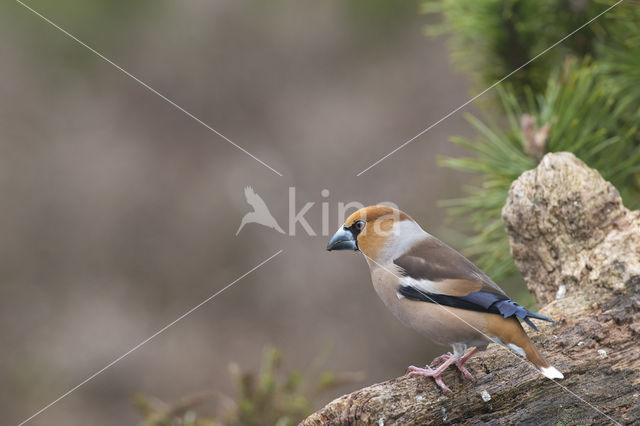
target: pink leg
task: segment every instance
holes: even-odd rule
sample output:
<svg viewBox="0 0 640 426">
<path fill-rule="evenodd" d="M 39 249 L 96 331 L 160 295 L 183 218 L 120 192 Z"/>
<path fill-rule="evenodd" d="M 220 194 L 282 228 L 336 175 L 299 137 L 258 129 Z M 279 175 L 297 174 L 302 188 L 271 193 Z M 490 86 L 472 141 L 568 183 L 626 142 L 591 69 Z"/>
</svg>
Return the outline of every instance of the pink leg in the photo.
<svg viewBox="0 0 640 426">
<path fill-rule="evenodd" d="M 443 361 L 445 361 L 454 356 L 452 353 L 448 352 L 434 359 L 430 364 L 431 365 L 437 364 Z"/>
<path fill-rule="evenodd" d="M 462 357 L 458 357 L 453 354 L 449 353 L 444 354 L 434 359 L 431 364 L 426 366 L 425 368 L 421 368 L 413 366 L 407 367 L 410 371 L 409 376 L 423 375 L 424 376 L 433 377 L 436 383 L 445 392 L 452 392 L 444 383 L 441 376 L 444 371 L 452 364 L 455 364 L 462 374 L 469 380 L 475 381 L 475 379 L 471 373 L 464 367 L 464 363 L 478 351 L 477 347 L 473 349 Z M 439 363 L 444 362 L 437 368 L 432 368 L 430 365 L 434 365 Z"/>
<path fill-rule="evenodd" d="M 436 369 L 432 369 L 429 365 L 424 368 L 412 366 L 407 367 L 410 371 L 408 375 L 411 376 L 421 375 L 424 376 L 433 377 L 437 385 L 446 393 L 451 392 L 451 391 L 444 383 L 441 376 L 444 371 L 453 363 L 455 362 L 456 358 L 453 356 L 451 356 L 441 365 Z"/>
<path fill-rule="evenodd" d="M 475 379 L 471 373 L 465 368 L 463 364 L 477 352 L 478 352 L 478 348 L 473 348 L 470 352 L 461 357 L 456 359 L 454 362 L 458 368 L 463 374 L 466 378 L 473 381 Z"/>
</svg>

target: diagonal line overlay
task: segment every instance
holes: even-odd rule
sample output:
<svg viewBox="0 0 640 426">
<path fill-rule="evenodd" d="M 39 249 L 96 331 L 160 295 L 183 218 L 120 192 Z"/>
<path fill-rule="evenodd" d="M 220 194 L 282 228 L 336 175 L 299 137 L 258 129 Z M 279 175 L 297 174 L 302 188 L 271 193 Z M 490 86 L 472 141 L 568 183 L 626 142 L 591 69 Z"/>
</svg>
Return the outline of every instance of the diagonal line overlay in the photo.
<svg viewBox="0 0 640 426">
<path fill-rule="evenodd" d="M 103 60 L 108 63 L 127 76 L 180 111 L 218 136 L 236 148 L 252 158 L 276 174 L 282 177 L 284 175 L 233 141 L 193 114 L 134 75 L 76 37 L 28 5 L 19 0 L 14 0 L 19 4 L 64 34 Z"/>
<path fill-rule="evenodd" d="M 18 426 L 24 425 L 78 389 L 141 347 L 186 317 L 247 276 L 277 256 L 284 251 L 280 250 L 237 278 L 227 285 L 198 304 L 193 307 L 177 318 L 163 327 L 147 338 L 143 340 L 123 354 L 118 357 L 73 387 L 26 419 L 21 422 Z"/>
<path fill-rule="evenodd" d="M 618 0 L 617 2 L 582 25 L 535 56 L 499 80 L 494 83 L 472 98 L 468 100 L 447 114 L 443 117 L 427 127 L 414 136 L 403 143 L 384 156 L 361 171 L 356 176 L 360 176 L 386 159 L 414 141 L 442 122 L 446 120 L 468 105 L 494 88 L 513 75 L 569 38 L 579 31 L 593 22 L 623 2 L 625 0 Z"/>
<path fill-rule="evenodd" d="M 61 32 L 105 61 L 130 78 L 215 134 L 278 175 L 283 176 L 280 172 L 273 168 L 185 109 L 128 71 L 111 60 L 20 0 L 16 0 L 16 2 Z M 85 379 L 20 423 L 19 426 L 24 425 L 129 355 L 226 290 L 283 252 L 280 250 L 218 291 L 151 335 L 111 362 Z M 468 105 L 494 88 L 498 85 L 584 28 L 623 2 L 623 0 L 618 1 L 593 18 L 547 48 L 487 88 L 417 134 L 360 172 L 355 176 L 360 176 L 417 139 L 442 122 L 446 120 Z M 590 407 L 616 424 L 620 423 L 572 391 L 555 380 L 550 379 L 557 385 Z M 432 300 L 436 305 L 493 341 L 490 337 L 445 307 Z M 370 261 L 399 278 L 397 274 L 365 255 Z M 507 351 L 522 362 L 527 362 L 509 350 Z M 428 295 L 417 289 L 430 299 Z"/>
</svg>

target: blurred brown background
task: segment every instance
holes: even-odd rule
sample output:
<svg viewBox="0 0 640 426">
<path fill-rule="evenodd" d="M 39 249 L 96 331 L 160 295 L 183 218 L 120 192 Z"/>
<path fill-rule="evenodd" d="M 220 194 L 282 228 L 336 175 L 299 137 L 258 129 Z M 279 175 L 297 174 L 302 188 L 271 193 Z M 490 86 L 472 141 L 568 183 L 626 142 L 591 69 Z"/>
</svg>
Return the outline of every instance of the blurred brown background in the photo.
<svg viewBox="0 0 640 426">
<path fill-rule="evenodd" d="M 442 351 L 396 321 L 374 294 L 365 262 L 360 255 L 325 252 L 327 236 L 308 236 L 300 226 L 294 238 L 253 223 L 234 236 L 243 215 L 251 210 L 244 199 L 244 186 L 252 185 L 284 228 L 288 218 L 288 187 L 296 187 L 298 209 L 308 202 L 316 202 L 306 217 L 317 233 L 321 233 L 321 202 L 329 202 L 331 232 L 338 228 L 338 202 L 395 202 L 434 234 L 456 245 L 443 230 L 444 213 L 436 201 L 459 195 L 465 177 L 436 166 L 437 155 L 455 154 L 449 136 L 471 134 L 460 112 L 360 177 L 355 174 L 468 99 L 467 81 L 451 69 L 445 40 L 425 38 L 422 30 L 429 19 L 419 14 L 419 2 L 369 1 L 137 1 L 50 2 L 34 0 L 27 3 L 285 175 L 279 177 L 13 1 L 0 5 L 0 340 L 0 409 L 3 424 L 16 424 L 281 248 L 282 254 L 33 420 L 30 424 L 134 424 L 139 418 L 130 401 L 137 391 L 169 400 L 206 388 L 233 393 L 227 367 L 232 360 L 248 370 L 256 369 L 263 346 L 271 344 L 283 350 L 286 368 L 303 368 L 319 353 L 332 347 L 325 367 L 337 371 L 365 371 L 365 382 L 345 387 L 343 391 L 402 374 L 408 364 L 423 364 Z"/>
</svg>

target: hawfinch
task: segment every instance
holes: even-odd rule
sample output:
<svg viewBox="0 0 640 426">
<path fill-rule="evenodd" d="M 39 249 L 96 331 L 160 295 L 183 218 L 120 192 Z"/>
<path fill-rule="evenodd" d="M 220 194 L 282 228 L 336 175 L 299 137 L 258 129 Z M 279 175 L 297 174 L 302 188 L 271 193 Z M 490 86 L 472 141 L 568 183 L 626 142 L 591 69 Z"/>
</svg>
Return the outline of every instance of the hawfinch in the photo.
<svg viewBox="0 0 640 426">
<path fill-rule="evenodd" d="M 371 206 L 359 210 L 350 216 L 329 242 L 327 250 L 354 250 L 362 252 L 368 263 L 374 288 L 388 309 L 405 325 L 438 344 L 452 346 L 454 352 L 437 357 L 432 364 L 443 363 L 437 367 L 428 365 L 424 368 L 409 366 L 410 375 L 422 375 L 432 377 L 444 392 L 451 392 L 440 376 L 448 366 L 454 363 L 467 379 L 474 380 L 464 364 L 477 350 L 483 350 L 492 342 L 505 346 L 534 364 L 543 375 L 551 379 L 562 379 L 563 375 L 546 361 L 536 349 L 522 327 L 519 318 L 537 331 L 530 318 L 548 321 L 553 320 L 530 311 L 512 301 L 496 283 L 460 253 L 426 232 L 404 212 L 385 206 Z M 474 348 L 466 354 L 468 346 Z"/>
</svg>

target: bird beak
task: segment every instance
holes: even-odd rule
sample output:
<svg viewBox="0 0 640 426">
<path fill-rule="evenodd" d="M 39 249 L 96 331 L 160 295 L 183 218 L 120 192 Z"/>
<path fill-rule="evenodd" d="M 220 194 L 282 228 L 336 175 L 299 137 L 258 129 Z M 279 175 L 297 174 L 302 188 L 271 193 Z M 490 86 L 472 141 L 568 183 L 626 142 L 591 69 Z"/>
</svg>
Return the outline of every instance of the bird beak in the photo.
<svg viewBox="0 0 640 426">
<path fill-rule="evenodd" d="M 357 242 L 354 236 L 350 230 L 341 227 L 334 235 L 329 242 L 327 246 L 327 251 L 338 250 L 358 250 Z"/>
</svg>

